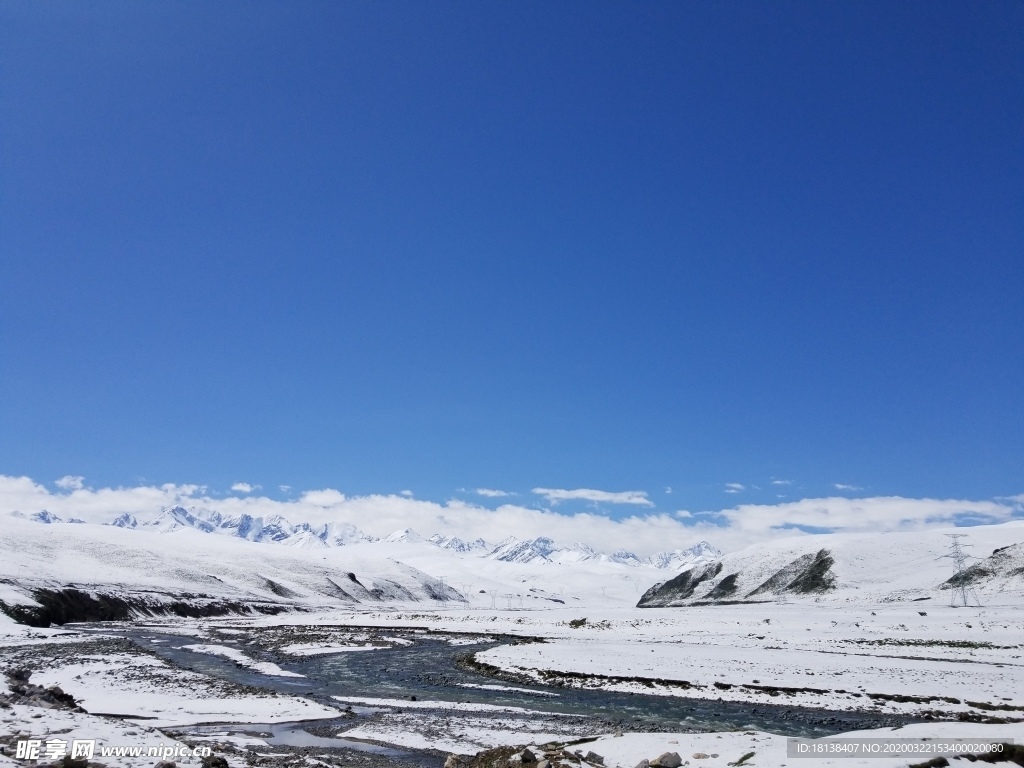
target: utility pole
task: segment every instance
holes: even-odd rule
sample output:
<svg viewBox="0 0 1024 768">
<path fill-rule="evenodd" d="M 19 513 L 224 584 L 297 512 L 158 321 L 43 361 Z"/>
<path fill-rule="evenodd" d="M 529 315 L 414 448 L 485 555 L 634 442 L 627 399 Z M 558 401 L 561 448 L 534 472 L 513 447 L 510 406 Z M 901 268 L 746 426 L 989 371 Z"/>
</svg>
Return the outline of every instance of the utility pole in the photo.
<svg viewBox="0 0 1024 768">
<path fill-rule="evenodd" d="M 966 538 L 966 534 L 945 534 L 950 540 L 950 552 L 942 557 L 951 558 L 956 564 L 957 572 L 951 580 L 951 607 L 957 607 L 958 603 L 964 607 L 969 605 L 969 593 L 973 596 L 976 603 L 980 607 L 980 601 L 973 589 L 968 591 L 966 571 L 964 565 L 972 556 L 962 551 L 962 547 L 970 547 L 970 544 L 961 544 L 960 539 Z"/>
</svg>

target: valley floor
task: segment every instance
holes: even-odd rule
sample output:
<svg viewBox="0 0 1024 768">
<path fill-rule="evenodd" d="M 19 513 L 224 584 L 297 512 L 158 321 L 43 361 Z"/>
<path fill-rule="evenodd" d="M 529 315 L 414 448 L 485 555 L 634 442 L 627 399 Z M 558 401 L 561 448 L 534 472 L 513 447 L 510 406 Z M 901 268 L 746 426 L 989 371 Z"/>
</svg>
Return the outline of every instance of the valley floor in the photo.
<svg viewBox="0 0 1024 768">
<path fill-rule="evenodd" d="M 962 737 L 1024 740 L 1024 608 L 1012 605 L 957 609 L 924 603 L 896 603 L 867 606 L 807 601 L 673 609 L 429 610 L 415 608 L 161 622 L 153 627 L 155 645 L 160 631 L 189 636 L 187 652 L 241 669 L 245 684 L 181 667 L 121 637 L 61 629 L 32 629 L 6 622 L 0 625 L 0 670 L 27 668 L 34 686 L 58 686 L 77 700 L 84 711 L 36 706 L 12 690 L 15 681 L 0 682 L 0 696 L 15 703 L 0 710 L 0 765 L 14 765 L 13 744 L 20 738 L 96 739 L 107 745 L 209 744 L 233 766 L 294 764 L 317 765 L 441 764 L 445 753 L 471 754 L 490 747 L 598 737 L 581 748 L 603 755 L 606 767 L 630 768 L 663 752 L 676 752 L 692 766 L 724 766 L 753 751 L 743 766 L 905 766 L 926 758 L 808 759 L 787 757 L 785 736 L 748 729 L 698 732 L 684 721 L 674 732 L 657 732 L 551 711 L 544 703 L 573 688 L 630 692 L 762 706 L 780 704 L 925 720 L 896 730 L 875 730 L 858 736 L 916 738 Z M 528 708 L 389 698 L 388 694 L 313 699 L 287 693 L 289 681 L 301 682 L 299 661 L 339 654 L 374 654 L 409 643 L 396 630 L 418 627 L 451 634 L 447 641 L 458 645 L 462 633 L 523 636 L 544 641 L 503 645 L 475 653 L 471 662 L 493 678 L 477 688 L 524 689 L 537 701 Z M 148 768 L 158 761 L 148 757 L 110 756 L 96 759 L 112 768 Z M 371 743 L 432 752 L 415 757 L 365 747 Z M 279 730 L 296 721 L 310 721 L 304 729 Z M 190 727 L 198 723 L 226 724 L 206 731 Z M 176 757 L 178 765 L 198 764 L 198 759 Z M 380 632 L 355 631 L 352 627 L 380 627 Z"/>
</svg>

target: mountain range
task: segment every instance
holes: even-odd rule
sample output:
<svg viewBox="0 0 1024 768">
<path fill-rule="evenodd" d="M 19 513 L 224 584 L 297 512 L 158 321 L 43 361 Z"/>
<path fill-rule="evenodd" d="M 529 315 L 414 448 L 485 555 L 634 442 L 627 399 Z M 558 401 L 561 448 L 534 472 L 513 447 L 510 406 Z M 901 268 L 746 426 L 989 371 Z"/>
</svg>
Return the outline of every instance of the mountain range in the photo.
<svg viewBox="0 0 1024 768">
<path fill-rule="evenodd" d="M 608 555 L 580 542 L 564 547 L 546 536 L 529 539 L 507 538 L 492 546 L 482 539 L 471 540 L 437 534 L 426 539 L 410 528 L 404 528 L 384 538 L 386 543 L 428 544 L 443 549 L 508 563 L 569 564 L 587 562 L 606 562 L 636 567 L 645 566 L 666 570 L 677 570 L 718 560 L 723 554 L 704 540 L 689 548 L 660 552 L 644 558 L 622 548 Z M 127 512 L 106 524 L 118 528 L 166 533 L 188 529 L 215 535 L 225 535 L 256 542 L 267 542 L 305 549 L 341 546 L 379 541 L 350 523 L 334 522 L 315 525 L 305 522 L 293 524 L 280 515 L 254 517 L 249 515 L 225 516 L 216 511 L 187 509 L 179 504 L 164 510 L 152 520 L 142 521 Z M 65 521 L 45 509 L 30 515 L 14 514 L 43 524 L 59 524 Z M 81 523 L 85 521 L 73 518 L 66 522 Z"/>
</svg>

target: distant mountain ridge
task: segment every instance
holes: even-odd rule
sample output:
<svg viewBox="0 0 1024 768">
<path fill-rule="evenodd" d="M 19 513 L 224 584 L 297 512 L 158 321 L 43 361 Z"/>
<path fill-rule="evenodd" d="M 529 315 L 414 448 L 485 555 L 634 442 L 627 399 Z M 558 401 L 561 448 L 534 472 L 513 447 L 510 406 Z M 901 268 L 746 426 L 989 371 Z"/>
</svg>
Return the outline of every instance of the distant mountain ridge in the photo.
<svg viewBox="0 0 1024 768">
<path fill-rule="evenodd" d="M 247 514 L 226 517 L 217 511 L 188 509 L 179 504 L 165 509 L 152 520 L 141 521 L 130 513 L 124 513 L 105 525 L 132 530 L 144 530 L 165 533 L 188 529 L 215 535 L 224 535 L 255 542 L 270 542 L 303 549 L 341 546 L 381 541 L 349 523 L 333 522 L 316 526 L 305 522 L 293 524 L 280 515 L 258 517 Z M 580 542 L 564 547 L 547 536 L 523 540 L 511 536 L 492 546 L 481 538 L 471 541 L 454 536 L 436 534 L 426 539 L 410 528 L 404 528 L 384 538 L 385 543 L 429 544 L 445 550 L 503 562 L 568 564 L 586 562 L 608 562 L 635 567 L 646 566 L 672 570 L 715 561 L 723 555 L 704 540 L 689 548 L 657 553 L 645 559 L 623 548 L 608 555 Z M 45 525 L 65 522 L 45 509 L 30 515 L 14 514 Z M 84 521 L 73 518 L 66 522 L 80 523 Z"/>
</svg>

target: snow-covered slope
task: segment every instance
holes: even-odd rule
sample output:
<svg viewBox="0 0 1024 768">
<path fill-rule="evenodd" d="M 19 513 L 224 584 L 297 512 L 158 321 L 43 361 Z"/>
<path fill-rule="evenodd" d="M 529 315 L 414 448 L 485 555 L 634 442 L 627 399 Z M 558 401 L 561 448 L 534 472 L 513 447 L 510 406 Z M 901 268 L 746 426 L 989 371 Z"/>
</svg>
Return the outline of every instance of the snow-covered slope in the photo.
<svg viewBox="0 0 1024 768">
<path fill-rule="evenodd" d="M 887 602 L 911 600 L 951 600 L 951 580 L 957 569 L 950 556 L 951 534 L 963 535 L 964 551 L 974 556 L 964 581 L 982 601 L 1009 594 L 1019 597 L 1024 589 L 1024 520 L 997 525 L 903 533 L 816 535 L 766 542 L 723 556 L 720 560 L 692 565 L 670 580 L 651 588 L 637 604 L 641 607 L 661 607 L 710 602 L 812 598 L 821 601 Z"/>
<path fill-rule="evenodd" d="M 44 525 L 11 517 L 5 521 L 4 537 L 0 537 L 0 597 L 8 610 L 15 605 L 33 606 L 41 602 L 71 611 L 86 610 L 67 590 L 90 594 L 107 604 L 113 618 L 125 608 L 192 613 L 209 611 L 302 609 L 390 601 L 464 601 L 462 595 L 436 577 L 404 563 L 374 556 L 358 547 L 304 549 L 247 541 L 238 537 L 214 536 L 169 523 L 166 527 L 136 530 L 94 525 Z"/>
</svg>

